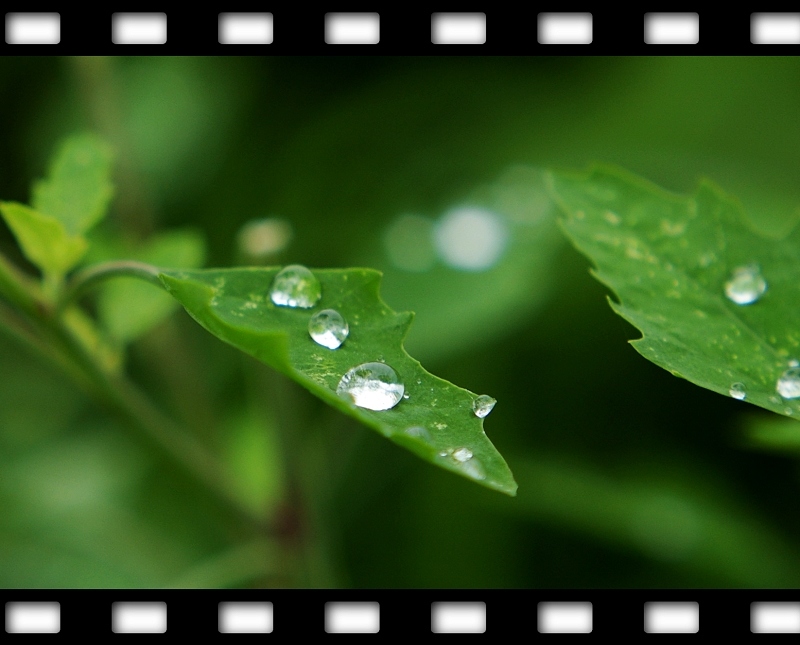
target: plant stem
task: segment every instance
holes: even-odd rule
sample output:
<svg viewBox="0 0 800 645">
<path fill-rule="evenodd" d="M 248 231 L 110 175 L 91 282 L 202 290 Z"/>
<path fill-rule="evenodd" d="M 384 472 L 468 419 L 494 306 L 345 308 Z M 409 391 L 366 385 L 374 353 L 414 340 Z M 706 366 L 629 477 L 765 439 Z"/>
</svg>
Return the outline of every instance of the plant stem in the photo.
<svg viewBox="0 0 800 645">
<path fill-rule="evenodd" d="M 111 373 L 91 351 L 42 300 L 37 285 L 0 255 L 0 293 L 21 310 L 21 313 L 0 303 L 0 325 L 29 348 L 53 362 L 92 394 L 109 403 L 130 422 L 157 444 L 186 469 L 250 522 L 261 527 L 265 519 L 255 515 L 240 502 L 232 484 L 213 456 L 185 430 L 165 416 L 124 376 Z M 88 287 L 109 277 L 128 276 L 146 280 L 163 288 L 156 267 L 139 262 L 120 261 L 100 264 L 80 271 L 73 278 L 58 303 L 58 311 L 62 311 Z"/>
<path fill-rule="evenodd" d="M 27 314 L 36 317 L 42 316 L 44 309 L 37 295 L 41 295 L 38 285 L 4 257 L 0 254 L 0 294 L 6 297 L 9 302 L 17 307 Z"/>
<path fill-rule="evenodd" d="M 144 280 L 163 289 L 164 287 L 159 277 L 160 269 L 152 265 L 135 261 L 111 261 L 91 266 L 76 273 L 66 286 L 58 302 L 57 310 L 61 311 L 65 307 L 76 300 L 88 289 L 98 283 L 113 277 L 131 277 Z"/>
</svg>

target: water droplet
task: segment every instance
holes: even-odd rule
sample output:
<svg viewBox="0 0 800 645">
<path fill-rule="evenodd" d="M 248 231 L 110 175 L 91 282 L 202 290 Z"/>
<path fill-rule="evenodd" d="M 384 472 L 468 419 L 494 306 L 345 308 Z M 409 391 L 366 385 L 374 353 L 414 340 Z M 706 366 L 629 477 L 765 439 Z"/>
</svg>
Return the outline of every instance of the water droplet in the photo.
<svg viewBox="0 0 800 645">
<path fill-rule="evenodd" d="M 356 406 L 377 411 L 386 410 L 395 406 L 402 398 L 404 391 L 404 386 L 395 370 L 383 363 L 371 362 L 354 367 L 343 375 L 337 387 L 337 394 L 350 399 Z"/>
<path fill-rule="evenodd" d="M 800 361 L 797 360 L 797 359 L 793 359 L 789 361 L 788 362 L 789 367 L 796 367 L 800 366 Z"/>
<path fill-rule="evenodd" d="M 731 278 L 725 285 L 725 295 L 733 302 L 740 305 L 750 304 L 756 302 L 766 290 L 767 286 L 766 282 L 762 276 L 758 266 L 754 264 L 746 266 L 739 267 L 734 270 Z"/>
<path fill-rule="evenodd" d="M 410 395 L 406 393 L 406 394 L 403 395 L 403 399 L 406 400 L 408 400 L 410 397 Z"/>
<path fill-rule="evenodd" d="M 499 215 L 481 208 L 467 207 L 452 210 L 444 214 L 434 229 L 434 243 L 443 262 L 453 268 L 468 271 L 484 271 L 492 267 L 499 261 L 506 249 L 509 239 L 509 234 L 505 223 Z"/>
<path fill-rule="evenodd" d="M 292 238 L 292 228 L 290 224 L 282 219 L 272 218 L 250 220 L 242 227 L 237 235 L 237 241 L 240 251 L 251 259 L 262 260 L 276 254 L 284 249 Z"/>
<path fill-rule="evenodd" d="M 330 349 L 336 349 L 342 345 L 349 333 L 349 328 L 347 323 L 341 314 L 337 311 L 333 309 L 325 309 L 314 314 L 309 321 L 308 329 L 311 337 L 316 343 Z"/>
<path fill-rule="evenodd" d="M 474 458 L 472 451 L 465 447 L 461 447 L 455 449 L 445 450 L 438 453 L 440 457 L 449 459 L 457 465 L 466 474 L 474 479 L 483 480 L 486 476 L 483 468 L 478 460 Z"/>
<path fill-rule="evenodd" d="M 480 395 L 473 401 L 472 408 L 475 415 L 480 418 L 485 418 L 493 409 L 497 400 L 487 395 Z"/>
<path fill-rule="evenodd" d="M 730 396 L 738 400 L 744 400 L 746 397 L 746 390 L 745 385 L 739 382 L 731 384 L 729 391 Z"/>
<path fill-rule="evenodd" d="M 309 269 L 300 265 L 289 265 L 276 274 L 270 289 L 270 298 L 275 305 L 297 308 L 311 308 L 321 299 L 321 286 L 319 281 Z"/>
<path fill-rule="evenodd" d="M 791 416 L 793 413 L 793 411 L 791 407 L 787 407 L 784 409 L 784 413 L 787 415 Z"/>
<path fill-rule="evenodd" d="M 405 429 L 405 433 L 410 436 L 414 437 L 419 438 L 425 441 L 430 442 L 431 438 L 430 434 L 427 429 L 421 426 L 413 426 Z"/>
<path fill-rule="evenodd" d="M 792 399 L 800 397 L 800 367 L 791 367 L 784 372 L 778 380 L 776 384 L 776 390 L 784 399 Z"/>
</svg>

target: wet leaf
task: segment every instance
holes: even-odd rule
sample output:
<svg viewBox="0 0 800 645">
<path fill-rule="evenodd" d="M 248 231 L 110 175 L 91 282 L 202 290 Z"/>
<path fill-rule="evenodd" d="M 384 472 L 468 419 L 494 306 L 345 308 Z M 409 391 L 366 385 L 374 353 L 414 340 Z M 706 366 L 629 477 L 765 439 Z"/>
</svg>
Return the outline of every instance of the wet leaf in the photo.
<svg viewBox="0 0 800 645">
<path fill-rule="evenodd" d="M 776 388 L 779 380 L 800 354 L 800 234 L 798 229 L 782 240 L 764 236 L 754 231 L 738 203 L 707 180 L 701 183 L 693 196 L 678 197 L 621 170 L 598 167 L 583 175 L 552 174 L 551 187 L 567 218 L 561 222 L 570 240 L 595 263 L 595 276 L 618 296 L 619 303 L 611 302 L 612 309 L 640 330 L 644 337 L 631 342 L 638 352 L 661 367 L 700 386 L 730 397 L 734 384 L 746 402 L 786 415 L 800 415 L 800 398 L 783 398 Z"/>
<path fill-rule="evenodd" d="M 314 270 L 322 286 L 322 297 L 312 308 L 304 309 L 273 305 L 268 292 L 278 268 L 235 268 L 231 269 L 192 271 L 165 270 L 160 276 L 168 290 L 202 326 L 216 336 L 290 377 L 328 404 L 353 417 L 428 461 L 491 488 L 513 495 L 517 486 L 506 463 L 483 431 L 483 421 L 472 413 L 472 403 L 476 395 L 431 374 L 405 352 L 402 345 L 414 314 L 393 312 L 379 297 L 380 272 L 368 269 Z M 381 411 L 363 409 L 336 394 L 341 377 L 353 367 L 368 362 L 384 362 L 395 370 L 404 384 L 408 399 L 402 398 L 394 408 Z M 309 336 L 308 323 L 314 313 L 327 308 L 338 310 L 349 324 L 350 334 L 340 348 L 331 350 L 315 343 Z"/>
</svg>

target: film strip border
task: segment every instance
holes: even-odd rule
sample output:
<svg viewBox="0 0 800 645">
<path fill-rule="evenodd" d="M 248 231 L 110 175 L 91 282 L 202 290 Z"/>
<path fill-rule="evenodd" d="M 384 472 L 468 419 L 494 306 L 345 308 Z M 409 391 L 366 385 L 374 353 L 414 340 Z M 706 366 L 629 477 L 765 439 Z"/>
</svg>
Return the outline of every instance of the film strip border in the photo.
<svg viewBox="0 0 800 645">
<path fill-rule="evenodd" d="M 91 9 L 31 9 L 9 5 L 5 14 L 5 39 L 0 45 L 3 55 L 151 55 L 156 54 L 269 55 L 295 54 L 352 55 L 462 55 L 599 55 L 796 54 L 800 49 L 800 12 L 754 12 L 730 8 L 709 10 L 691 9 L 685 12 L 651 12 L 605 6 L 601 9 L 529 7 L 451 12 L 405 8 L 336 12 L 311 10 L 302 3 L 286 3 L 286 7 L 259 4 L 261 11 L 220 12 L 199 8 L 157 8 L 149 12 L 121 12 Z"/>
<path fill-rule="evenodd" d="M 656 633 L 693 633 L 719 637 L 766 633 L 800 633 L 800 591 L 760 590 L 299 590 L 22 590 L 5 592 L 5 633 L 44 633 L 86 637 L 122 633 L 168 633 L 185 636 L 210 636 L 227 633 L 269 633 L 271 639 L 285 640 L 339 633 L 365 633 L 394 637 L 454 633 L 541 636 L 568 633 L 605 638 Z"/>
</svg>

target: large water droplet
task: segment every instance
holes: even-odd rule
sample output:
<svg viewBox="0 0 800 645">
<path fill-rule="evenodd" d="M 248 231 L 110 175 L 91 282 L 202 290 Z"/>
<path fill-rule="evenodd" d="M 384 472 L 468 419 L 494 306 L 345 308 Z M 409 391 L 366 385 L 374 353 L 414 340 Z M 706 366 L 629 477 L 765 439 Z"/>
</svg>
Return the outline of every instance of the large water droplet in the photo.
<svg viewBox="0 0 800 645">
<path fill-rule="evenodd" d="M 297 308 L 311 308 L 321 299 L 321 285 L 319 281 L 309 269 L 300 265 L 289 265 L 276 274 L 270 289 L 270 298 L 275 305 Z"/>
<path fill-rule="evenodd" d="M 350 400 L 359 407 L 377 411 L 386 410 L 395 406 L 402 398 L 404 391 L 404 386 L 395 370 L 383 363 L 372 362 L 356 366 L 349 370 L 341 379 L 337 387 L 337 394 Z"/>
<path fill-rule="evenodd" d="M 784 372 L 778 380 L 776 384 L 776 390 L 784 399 L 792 399 L 800 397 L 800 367 L 791 367 Z"/>
<path fill-rule="evenodd" d="M 732 398 L 739 400 L 744 400 L 746 397 L 746 389 L 743 383 L 738 382 L 734 383 L 730 386 L 729 393 Z"/>
<path fill-rule="evenodd" d="M 475 415 L 480 418 L 485 418 L 493 409 L 497 400 L 487 395 L 480 395 L 473 401 L 472 408 Z"/>
<path fill-rule="evenodd" d="M 756 302 L 766 290 L 767 284 L 761 274 L 758 266 L 754 264 L 746 266 L 739 267 L 734 270 L 731 278 L 725 285 L 725 294 L 731 301 L 737 304 L 742 305 L 750 304 Z"/>
<path fill-rule="evenodd" d="M 338 311 L 331 309 L 325 309 L 314 314 L 309 321 L 308 329 L 311 337 L 316 343 L 330 349 L 336 349 L 340 347 L 349 334 L 349 328 L 347 323 L 343 317 Z"/>
</svg>

